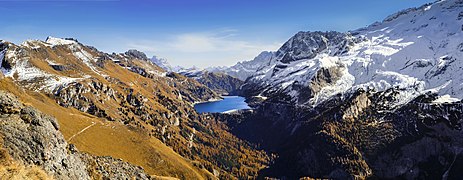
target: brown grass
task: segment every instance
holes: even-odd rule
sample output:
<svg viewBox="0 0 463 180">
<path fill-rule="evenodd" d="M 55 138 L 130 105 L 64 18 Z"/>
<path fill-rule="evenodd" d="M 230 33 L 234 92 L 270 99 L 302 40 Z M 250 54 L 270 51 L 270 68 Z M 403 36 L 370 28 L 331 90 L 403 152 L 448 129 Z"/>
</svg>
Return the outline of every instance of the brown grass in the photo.
<svg viewBox="0 0 463 180">
<path fill-rule="evenodd" d="M 68 48 L 57 46 L 52 49 L 45 47 L 38 50 L 28 50 L 31 64 L 48 73 L 73 77 L 83 77 L 84 73 L 92 76 L 79 82 L 92 92 L 78 94 L 96 106 L 98 110 L 103 110 L 105 115 L 93 113 L 100 116 L 116 122 L 109 122 L 71 108 L 63 108 L 56 103 L 60 96 L 54 97 L 35 92 L 20 89 L 8 78 L 0 81 L 0 88 L 18 95 L 21 99 L 45 113 L 56 117 L 61 125 L 61 131 L 67 140 L 74 144 L 82 151 L 97 155 L 106 155 L 122 159 L 136 165 L 142 166 L 148 173 L 160 176 L 172 176 L 184 179 L 202 179 L 214 177 L 209 173 L 219 169 L 222 177 L 244 177 L 255 176 L 257 171 L 262 168 L 267 159 L 264 153 L 256 151 L 244 142 L 230 134 L 225 126 L 212 119 L 208 119 L 196 113 L 191 105 L 195 101 L 206 100 L 213 97 L 217 97 L 216 93 L 196 81 L 177 74 L 172 78 L 153 75 L 143 76 L 125 69 L 119 65 L 108 61 L 98 67 L 98 71 L 109 76 L 106 78 L 96 74 L 80 60 L 73 56 Z M 120 62 L 141 67 L 147 70 L 162 71 L 159 67 L 145 61 L 136 60 Z M 100 90 L 95 90 L 90 83 L 101 83 L 114 90 L 115 95 L 111 97 Z M 73 68 L 60 72 L 49 67 L 47 59 Z M 144 104 L 135 106 L 129 103 L 126 98 L 130 95 Z M 181 122 L 180 126 L 166 126 L 173 121 L 170 115 L 178 117 Z M 193 140 L 193 147 L 189 147 L 189 136 L 198 130 Z M 105 55 L 86 49 L 96 57 L 100 57 Z M 178 98 L 180 92 L 183 98 Z M 166 127 L 165 132 L 160 130 Z M 78 133 L 88 127 L 84 132 Z M 84 107 L 88 102 L 83 102 Z M 162 139 L 164 143 L 157 140 Z"/>
<path fill-rule="evenodd" d="M 87 152 L 93 155 L 106 156 L 111 156 L 115 158 L 119 158 L 130 163 L 143 167 L 147 173 L 159 176 L 171 176 L 183 179 L 206 179 L 213 176 L 207 171 L 193 166 L 191 162 L 180 156 L 171 149 L 154 137 L 150 137 L 141 132 L 137 132 L 136 130 L 132 130 L 118 122 L 111 122 L 88 115 L 72 108 L 70 109 L 59 106 L 51 99 L 46 96 L 39 93 L 27 91 L 17 87 L 9 78 L 0 79 L 0 89 L 5 90 L 16 95 L 23 101 L 45 113 L 56 117 L 60 125 L 60 130 L 66 139 L 68 139 L 75 134 L 95 122 L 96 124 L 79 135 L 74 137 L 70 143 L 75 144 L 80 151 Z"/>
<path fill-rule="evenodd" d="M 20 163 L 13 160 L 9 154 L 7 150 L 2 147 L 3 143 L 3 137 L 0 137 L 0 179 L 5 180 L 3 179 L 14 180 L 46 180 L 53 179 L 52 177 L 47 174 L 44 170 L 39 167 L 35 166 L 25 166 Z"/>
<path fill-rule="evenodd" d="M 11 163 L 11 164 L 4 166 L 6 165 L 0 165 L 0 179 L 17 180 L 46 180 L 53 179 L 52 177 L 48 175 L 40 168 L 36 166 L 27 166 L 21 165 L 17 163 Z"/>
</svg>

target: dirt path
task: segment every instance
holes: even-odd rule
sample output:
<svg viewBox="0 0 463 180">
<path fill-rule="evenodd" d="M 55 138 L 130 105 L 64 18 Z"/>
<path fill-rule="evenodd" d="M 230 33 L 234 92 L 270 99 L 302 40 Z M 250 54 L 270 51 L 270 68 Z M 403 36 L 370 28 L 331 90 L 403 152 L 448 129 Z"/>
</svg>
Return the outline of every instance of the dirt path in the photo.
<svg viewBox="0 0 463 180">
<path fill-rule="evenodd" d="M 73 138 L 82 133 L 93 126 L 97 124 L 94 122 L 92 122 L 92 124 L 84 128 L 80 131 L 75 134 L 68 139 L 67 141 L 70 142 Z"/>
</svg>

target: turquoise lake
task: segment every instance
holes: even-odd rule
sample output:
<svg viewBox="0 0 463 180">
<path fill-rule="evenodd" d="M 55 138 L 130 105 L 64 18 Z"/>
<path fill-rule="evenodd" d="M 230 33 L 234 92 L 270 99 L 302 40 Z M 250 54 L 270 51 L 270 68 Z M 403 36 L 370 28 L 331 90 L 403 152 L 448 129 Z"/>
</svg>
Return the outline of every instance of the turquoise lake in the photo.
<svg viewBox="0 0 463 180">
<path fill-rule="evenodd" d="M 202 113 L 206 113 L 204 112 L 211 113 L 221 113 L 233 110 L 250 109 L 251 109 L 245 101 L 245 97 L 235 96 L 223 96 L 223 100 L 212 102 L 207 102 L 195 104 L 194 108 L 197 112 Z"/>
</svg>

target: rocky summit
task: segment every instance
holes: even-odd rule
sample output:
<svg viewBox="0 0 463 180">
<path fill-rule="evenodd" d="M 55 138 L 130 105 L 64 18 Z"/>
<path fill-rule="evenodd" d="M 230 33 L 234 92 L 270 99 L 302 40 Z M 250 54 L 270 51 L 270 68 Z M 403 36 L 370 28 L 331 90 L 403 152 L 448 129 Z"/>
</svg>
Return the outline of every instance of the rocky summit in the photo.
<svg viewBox="0 0 463 180">
<path fill-rule="evenodd" d="M 313 179 L 462 179 L 463 157 L 463 76 L 463 0 L 440 0 L 398 12 L 366 27 L 345 32 L 329 31 L 301 31 L 292 36 L 275 51 L 263 51 L 252 60 L 243 61 L 229 67 L 187 68 L 170 65 L 167 59 L 154 56 L 150 58 L 143 52 L 134 49 L 119 53 L 103 52 L 74 38 L 48 37 L 45 41 L 29 40 L 19 44 L 0 40 L 0 178 L 5 179 Z M 220 33 L 183 34 L 164 46 L 182 48 L 179 52 L 215 50 L 225 53 L 233 46 L 247 49 L 254 47 L 246 42 L 230 41 Z M 199 103 L 213 109 L 224 96 L 243 96 L 251 109 L 233 109 L 218 113 L 198 113 L 195 109 Z M 211 48 L 221 43 L 227 44 L 219 48 Z M 140 45 L 131 46 L 150 49 Z M 193 39 L 194 48 L 190 47 Z"/>
</svg>

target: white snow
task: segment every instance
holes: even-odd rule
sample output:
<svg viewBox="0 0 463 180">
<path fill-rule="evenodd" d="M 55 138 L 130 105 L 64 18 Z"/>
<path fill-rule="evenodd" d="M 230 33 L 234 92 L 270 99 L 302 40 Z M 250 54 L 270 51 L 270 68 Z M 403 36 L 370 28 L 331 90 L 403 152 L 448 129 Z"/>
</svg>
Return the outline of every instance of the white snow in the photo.
<svg viewBox="0 0 463 180">
<path fill-rule="evenodd" d="M 238 111 L 238 109 L 232 109 L 234 110 L 230 110 L 222 112 L 224 114 L 230 114 L 234 113 Z"/>
<path fill-rule="evenodd" d="M 252 97 L 258 98 L 263 100 L 267 100 L 269 98 L 265 96 L 262 96 L 262 94 L 258 94 L 260 95 L 254 96 Z"/>
<path fill-rule="evenodd" d="M 42 43 L 36 40 L 27 40 L 21 44 L 21 46 L 26 47 L 33 49 L 39 49 L 41 46 L 38 44 L 42 44 Z"/>
<path fill-rule="evenodd" d="M 346 68 L 341 78 L 333 84 L 323 88 L 311 101 L 312 105 L 323 101 L 335 94 L 359 88 L 374 88 L 379 91 L 394 87 L 401 89 L 400 100 L 397 104 L 405 103 L 425 92 L 434 91 L 442 96 L 447 94 L 454 98 L 463 99 L 463 43 L 462 44 L 463 34 L 461 23 L 457 20 L 462 9 L 463 5 L 454 0 L 449 1 L 440 1 L 435 4 L 406 10 L 390 16 L 385 21 L 354 31 L 355 35 L 351 38 L 360 39 L 347 53 L 334 56 L 329 52 L 336 52 L 335 47 L 328 47 L 328 51 L 319 53 L 316 57 L 289 63 L 283 68 L 275 68 L 282 63 L 274 58 L 263 64 L 255 74 L 251 77 L 250 81 L 259 84 L 264 87 L 269 87 L 263 92 L 278 92 L 282 91 L 291 96 L 294 100 L 298 99 L 299 93 L 291 88 L 293 84 L 308 85 L 320 68 L 338 66 Z"/>
<path fill-rule="evenodd" d="M 159 77 L 166 77 L 167 76 L 167 72 L 154 71 L 150 70 L 150 71 L 147 72 L 154 75 L 155 75 Z"/>
<path fill-rule="evenodd" d="M 1 66 L 3 63 L 3 62 L 5 55 L 6 49 L 2 51 L 0 51 L 0 68 Z"/>
<path fill-rule="evenodd" d="M 460 99 L 454 98 L 453 99 L 450 95 L 446 94 L 446 95 L 441 96 L 437 99 L 433 101 L 433 103 L 438 104 L 447 103 L 451 103 L 460 101 Z"/>
<path fill-rule="evenodd" d="M 270 52 L 264 51 L 252 60 L 248 61 L 238 62 L 237 64 L 230 67 L 217 67 L 207 68 L 204 70 L 211 72 L 223 72 L 233 77 L 240 79 L 240 80 L 244 81 L 249 77 L 255 74 L 259 69 L 260 68 L 270 62 L 274 55 L 274 52 Z"/>
<path fill-rule="evenodd" d="M 50 74 L 43 71 L 29 64 L 28 59 L 20 59 L 15 61 L 15 65 L 13 66 L 11 70 L 7 70 L 3 69 L 5 77 L 9 77 L 14 78 L 14 76 L 17 76 L 16 81 L 23 82 L 32 83 L 29 85 L 33 86 L 35 84 L 41 86 L 34 90 L 39 91 L 43 90 L 50 93 L 57 88 L 82 79 L 80 78 L 73 78 L 55 75 Z"/>
<path fill-rule="evenodd" d="M 64 45 L 77 44 L 77 42 L 72 40 L 67 40 L 60 38 L 53 37 L 49 36 L 49 38 L 48 36 L 45 42 L 53 46 Z"/>
<path fill-rule="evenodd" d="M 59 64 L 54 61 L 47 58 L 47 59 L 44 60 L 50 65 L 61 65 Z"/>
<path fill-rule="evenodd" d="M 96 58 L 95 58 L 89 53 L 81 47 L 81 45 L 77 44 L 71 44 L 73 45 L 69 46 L 74 56 L 78 58 L 94 72 L 99 75 L 104 77 L 108 76 L 99 71 L 98 68 L 93 65 L 97 60 Z"/>
<path fill-rule="evenodd" d="M 24 83 L 26 87 L 36 91 L 43 91 L 51 93 L 59 87 L 64 86 L 68 84 L 82 80 L 84 78 L 73 78 L 49 73 L 42 70 L 36 67 L 29 62 L 30 57 L 21 52 L 21 48 L 31 48 L 25 44 L 31 44 L 30 42 L 28 43 L 24 43 L 20 46 L 11 46 L 6 50 L 0 53 L 0 59 L 7 58 L 12 65 L 11 69 L 6 69 L 2 67 L 2 71 L 5 77 L 9 77 L 21 83 Z M 51 65 L 57 65 L 54 61 L 48 59 L 44 59 Z"/>
</svg>

